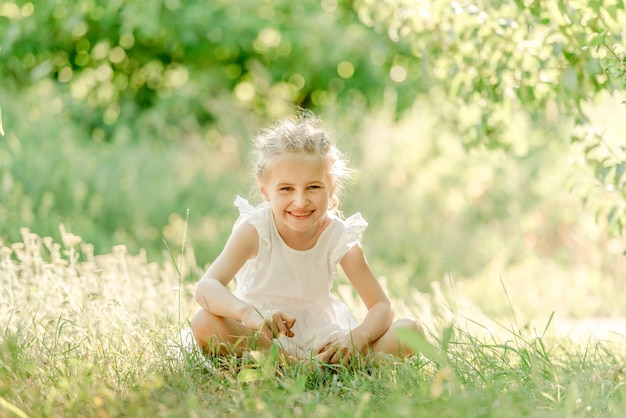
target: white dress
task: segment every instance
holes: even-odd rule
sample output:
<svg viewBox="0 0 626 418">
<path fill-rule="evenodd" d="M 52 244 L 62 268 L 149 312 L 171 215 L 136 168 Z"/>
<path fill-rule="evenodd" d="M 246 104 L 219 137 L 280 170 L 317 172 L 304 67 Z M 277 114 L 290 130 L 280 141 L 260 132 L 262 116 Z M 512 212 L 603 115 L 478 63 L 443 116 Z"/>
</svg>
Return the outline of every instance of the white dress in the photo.
<svg viewBox="0 0 626 418">
<path fill-rule="evenodd" d="M 280 309 L 294 316 L 296 321 L 292 331 L 296 334 L 292 337 L 281 336 L 275 340 L 282 348 L 299 357 L 311 356 L 314 350 L 327 342 L 335 336 L 350 332 L 358 323 L 345 305 L 331 294 L 332 281 L 338 276 L 338 264 L 350 248 L 359 242 L 362 233 L 368 225 L 358 212 L 345 220 L 332 216 L 330 223 L 320 236 L 314 247 L 303 251 L 293 249 L 286 245 L 276 228 L 270 205 L 253 206 L 246 200 L 238 196 L 234 203 L 239 209 L 242 219 L 246 219 L 257 230 L 259 238 L 258 252 L 257 256 L 247 261 L 236 275 L 236 296 L 252 305 L 263 314 Z"/>
</svg>

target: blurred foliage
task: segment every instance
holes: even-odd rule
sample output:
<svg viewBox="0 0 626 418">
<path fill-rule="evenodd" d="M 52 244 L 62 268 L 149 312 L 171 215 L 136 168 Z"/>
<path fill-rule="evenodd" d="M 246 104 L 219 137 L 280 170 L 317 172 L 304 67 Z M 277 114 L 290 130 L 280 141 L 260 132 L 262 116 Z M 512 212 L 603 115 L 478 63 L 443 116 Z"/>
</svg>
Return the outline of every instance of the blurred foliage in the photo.
<svg viewBox="0 0 626 418">
<path fill-rule="evenodd" d="M 620 255 L 624 249 L 624 241 L 606 234 L 606 219 L 595 222 L 589 207 L 584 207 L 570 187 L 575 190 L 589 178 L 588 166 L 576 164 L 578 151 L 569 149 L 567 144 L 549 139 L 567 135 L 569 128 L 539 127 L 521 112 L 515 114 L 514 128 L 506 131 L 513 147 L 507 153 L 475 148 L 468 152 L 453 134 L 453 127 L 443 128 L 437 119 L 435 105 L 442 101 L 418 101 L 413 110 L 399 121 L 394 122 L 392 114 L 381 111 L 366 117 L 356 133 L 358 150 L 350 150 L 350 154 L 358 157 L 354 182 L 343 201 L 344 212 L 349 213 L 359 210 L 370 223 L 364 239 L 372 265 L 401 289 L 414 284 L 425 290 L 430 280 L 462 280 L 473 277 L 478 279 L 478 291 L 485 293 L 485 282 L 492 282 L 489 294 L 502 294 L 501 278 L 521 288 L 525 284 L 566 282 L 577 276 L 606 288 L 612 283 L 621 288 L 620 274 L 626 273 L 626 258 Z M 626 126 L 626 121 L 615 125 L 612 134 L 621 132 Z M 527 137 L 538 141 L 531 149 L 527 148 Z M 614 115 L 616 109 L 607 103 Z"/>
<path fill-rule="evenodd" d="M 0 223 L 3 235 L 16 239 L 19 226 L 30 226 L 39 234 L 55 235 L 61 221 L 104 251 L 117 243 L 158 252 L 162 236 L 172 243 L 181 241 L 186 209 L 190 210 L 190 236 L 202 264 L 211 260 L 224 242 L 233 218 L 232 198 L 250 188 L 246 158 L 249 137 L 269 120 L 290 112 L 295 105 L 316 109 L 337 130 L 357 169 L 364 167 L 344 200 L 344 212 L 363 211 L 370 223 L 368 242 L 383 273 L 393 264 L 399 277 L 437 279 L 450 270 L 465 276 L 475 274 L 499 252 L 512 264 L 530 250 L 568 262 L 582 253 L 567 237 L 576 234 L 578 210 L 570 201 L 548 200 L 567 184 L 571 171 L 551 164 L 572 157 L 596 182 L 580 192 L 583 199 L 594 201 L 601 225 L 606 219 L 618 235 L 626 221 L 624 138 L 607 138 L 588 114 L 599 98 L 625 90 L 624 35 L 626 20 L 623 1 L 496 1 L 332 0 L 274 1 L 86 0 L 20 1 L 0 2 L 0 99 L 6 136 L 0 139 Z M 609 111 L 623 120 L 624 106 Z M 504 245 L 501 236 L 517 236 Z M 549 177 L 551 187 L 539 185 Z"/>
<path fill-rule="evenodd" d="M 407 287 L 428 291 L 431 282 L 451 278 L 463 281 L 477 277 L 496 282 L 489 295 L 498 294 L 500 276 L 517 283 L 526 283 L 528 274 L 539 278 L 549 271 L 551 281 L 565 282 L 582 274 L 608 290 L 613 282 L 619 288 L 626 265 L 615 260 L 624 245 L 605 237 L 566 187 L 579 183 L 586 167 L 567 162 L 577 154 L 566 150 L 567 144 L 545 139 L 567 133 L 541 130 L 519 114 L 511 137 L 517 148 L 508 153 L 477 149 L 468 152 L 451 132 L 453 128 L 444 129 L 436 117 L 436 102 L 421 101 L 398 122 L 389 108 L 364 114 L 357 130 L 349 132 L 350 120 L 331 108 L 322 116 L 338 131 L 339 141 L 357 171 L 342 200 L 342 210 L 347 216 L 359 210 L 369 223 L 363 242 L 375 273 L 388 277 L 390 290 L 405 295 Z M 225 137 L 215 147 L 194 136 L 177 143 L 141 138 L 110 143 L 82 141 L 79 129 L 45 104 L 54 99 L 43 90 L 29 101 L 24 99 L 6 111 L 7 118 L 15 123 L 0 144 L 0 232 L 7 243 L 19 239 L 20 226 L 28 226 L 39 234 L 58 239 L 60 222 L 94 246 L 97 254 L 108 253 L 114 245 L 125 244 L 133 254 L 144 247 L 150 260 L 163 260 L 164 240 L 176 255 L 185 239 L 185 252 L 203 269 L 220 251 L 238 214 L 232 203 L 237 193 L 259 201 L 252 189 L 254 182 L 246 160 L 248 137 Z M 246 120 L 245 130 L 252 132 L 258 127 L 249 119 L 235 113 L 219 118 L 225 133 Z M 539 143 L 530 151 L 525 148 L 525 138 L 536 138 Z M 37 115 L 35 121 L 18 115 Z M 184 223 L 189 209 L 189 225 Z M 188 280 L 198 280 L 193 273 Z"/>
<path fill-rule="evenodd" d="M 306 1 L 236 1 L 118 0 L 104 3 L 86 0 L 58 0 L 35 5 L 31 2 L 4 2 L 0 9 L 0 37 L 4 40 L 0 58 L 6 62 L 0 70 L 6 88 L 21 90 L 44 78 L 54 79 L 67 94 L 62 104 L 78 123 L 85 124 L 93 136 L 111 139 L 119 127 L 127 126 L 155 108 L 161 117 L 142 126 L 144 135 L 150 130 L 169 131 L 172 139 L 176 139 L 180 133 L 210 124 L 218 116 L 213 106 L 215 97 L 232 94 L 237 102 L 271 119 L 290 111 L 294 103 L 307 107 L 324 105 L 340 98 L 346 103 L 357 101 L 376 103 L 391 80 L 387 75 L 391 55 L 395 53 L 395 44 L 361 23 L 349 3 Z"/>
<path fill-rule="evenodd" d="M 602 211 L 615 231 L 620 235 L 626 222 L 626 142 L 621 138 L 618 144 L 607 143 L 601 131 L 594 127 L 586 108 L 604 93 L 626 90 L 626 6 L 622 0 L 539 1 L 535 0 L 497 1 L 467 1 L 359 0 L 356 7 L 363 22 L 384 32 L 394 41 L 409 44 L 409 56 L 395 56 L 408 83 L 428 86 L 432 89 L 441 88 L 454 104 L 443 116 L 460 131 L 464 142 L 470 146 L 480 143 L 495 149 L 509 149 L 511 144 L 506 134 L 514 112 L 521 110 L 530 116 L 534 123 L 556 123 L 561 114 L 572 118 L 577 129 L 570 135 L 573 142 L 584 142 L 584 157 L 593 168 L 599 185 L 614 196 Z M 626 117 L 626 107 L 621 107 L 621 118 Z"/>
<path fill-rule="evenodd" d="M 224 204 L 232 202 L 236 193 L 246 192 L 241 184 L 246 170 L 240 162 L 242 152 L 234 139 L 226 136 L 219 142 L 206 144 L 194 136 L 178 144 L 150 138 L 138 138 L 119 140 L 113 143 L 87 142 L 82 139 L 83 131 L 56 109 L 46 105 L 55 100 L 51 89 L 40 88 L 34 97 L 23 97 L 6 110 L 7 118 L 12 120 L 12 127 L 0 145 L 0 224 L 4 238 L 15 239 L 21 226 L 27 226 L 41 234 L 59 238 L 59 224 L 64 223 L 68 229 L 79 233 L 88 242 L 95 244 L 97 253 L 107 253 L 114 245 L 125 244 L 134 252 L 145 247 L 151 260 L 160 259 L 161 250 L 165 248 L 162 239 L 166 238 L 175 251 L 179 251 L 186 209 L 190 209 L 198 250 L 214 256 L 231 226 L 233 211 Z"/>
<path fill-rule="evenodd" d="M 410 108 L 416 96 L 440 87 L 456 102 L 457 112 L 445 114 L 460 129 L 467 144 L 483 142 L 494 147 L 507 147 L 506 139 L 500 137 L 513 103 L 518 103 L 536 119 L 543 120 L 555 110 L 575 116 L 580 124 L 586 121 L 581 105 L 601 92 L 626 88 L 626 66 L 623 43 L 625 18 L 623 2 L 591 0 L 566 3 L 562 0 L 543 4 L 534 0 L 461 2 L 400 0 L 370 1 L 226 1 L 118 0 L 102 4 L 93 0 L 58 0 L 44 3 L 7 1 L 0 8 L 2 47 L 0 57 L 8 62 L 0 69 L 4 86 L 20 90 L 43 78 L 51 77 L 65 86 L 70 95 L 65 104 L 77 120 L 106 134 L 163 100 L 168 110 L 162 128 L 170 122 L 180 126 L 201 126 L 215 116 L 209 103 L 213 96 L 233 92 L 236 99 L 265 116 L 276 117 L 289 111 L 293 103 L 312 108 L 339 101 L 345 105 L 357 101 L 376 106 L 388 94 L 394 95 L 397 113 Z"/>
</svg>

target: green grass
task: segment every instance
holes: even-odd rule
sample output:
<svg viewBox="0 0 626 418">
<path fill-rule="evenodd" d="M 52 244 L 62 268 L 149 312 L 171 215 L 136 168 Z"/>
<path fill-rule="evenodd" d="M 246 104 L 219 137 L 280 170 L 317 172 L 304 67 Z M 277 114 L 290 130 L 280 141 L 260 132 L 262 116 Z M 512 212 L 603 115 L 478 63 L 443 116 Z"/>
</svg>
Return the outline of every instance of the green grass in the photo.
<svg viewBox="0 0 626 418">
<path fill-rule="evenodd" d="M 402 336 L 423 354 L 401 361 L 384 357 L 350 367 L 311 367 L 283 364 L 274 353 L 254 353 L 242 359 L 228 358 L 206 362 L 196 354 L 182 349 L 179 333 L 195 308 L 192 296 L 193 286 L 180 279 L 194 269 L 192 256 L 184 255 L 157 263 L 148 262 L 144 254 L 131 254 L 122 245 L 109 254 L 93 255 L 91 246 L 72 234 L 64 233 L 62 245 L 23 229 L 21 242 L 0 245 L 0 325 L 0 416 L 31 417 L 73 416 L 115 417 L 224 416 L 435 417 L 618 417 L 626 406 L 625 339 L 611 340 L 561 338 L 554 334 L 557 318 L 547 315 L 537 327 L 525 327 L 515 313 L 497 323 L 472 306 L 460 293 L 437 291 L 411 302 L 398 300 L 398 304 L 418 315 L 428 330 L 426 341 L 412 334 Z"/>
</svg>

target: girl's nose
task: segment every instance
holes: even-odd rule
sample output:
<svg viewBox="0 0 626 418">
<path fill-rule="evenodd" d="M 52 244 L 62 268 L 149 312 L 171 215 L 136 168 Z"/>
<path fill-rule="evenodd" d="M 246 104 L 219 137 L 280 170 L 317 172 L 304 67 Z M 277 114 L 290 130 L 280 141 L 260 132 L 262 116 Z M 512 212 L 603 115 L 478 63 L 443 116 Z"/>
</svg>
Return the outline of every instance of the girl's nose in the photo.
<svg viewBox="0 0 626 418">
<path fill-rule="evenodd" d="M 297 195 L 294 201 L 294 204 L 299 207 L 305 207 L 309 202 L 309 200 L 304 193 L 301 193 Z"/>
</svg>

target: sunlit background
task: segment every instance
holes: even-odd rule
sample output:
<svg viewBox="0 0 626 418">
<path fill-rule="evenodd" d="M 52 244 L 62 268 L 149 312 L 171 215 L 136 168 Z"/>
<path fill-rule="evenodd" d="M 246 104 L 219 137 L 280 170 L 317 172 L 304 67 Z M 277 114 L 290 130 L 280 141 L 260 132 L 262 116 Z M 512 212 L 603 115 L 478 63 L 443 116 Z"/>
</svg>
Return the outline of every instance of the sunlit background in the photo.
<svg viewBox="0 0 626 418">
<path fill-rule="evenodd" d="M 114 1 L 102 6 L 94 1 L 62 0 L 50 2 L 3 1 L 0 5 L 0 105 L 5 136 L 0 138 L 0 237 L 7 246 L 21 241 L 20 227 L 60 240 L 59 225 L 95 246 L 96 253 L 110 253 L 115 245 L 124 244 L 133 253 L 145 251 L 149 260 L 159 261 L 183 250 L 195 258 L 185 278 L 191 284 L 220 251 L 238 214 L 232 204 L 237 194 L 256 200 L 248 157 L 251 136 L 268 122 L 293 111 L 296 105 L 311 108 L 322 116 L 356 171 L 341 201 L 345 215 L 360 211 L 370 224 L 363 240 L 372 268 L 386 282 L 392 295 L 412 306 L 412 291 L 430 293 L 434 282 L 464 295 L 490 316 L 508 316 L 512 307 L 527 317 L 548 317 L 553 310 L 563 317 L 626 316 L 626 262 L 624 237 L 615 231 L 605 208 L 624 203 L 614 198 L 616 190 L 599 183 L 586 159 L 585 143 L 573 143 L 574 120 L 558 96 L 590 88 L 589 79 L 524 61 L 530 56 L 549 61 L 553 46 L 542 45 L 543 38 L 523 39 L 524 19 L 538 17 L 529 13 L 515 17 L 513 6 L 495 8 L 504 20 L 496 20 L 465 3 L 423 2 L 406 9 L 403 1 L 370 2 L 308 1 L 246 2 Z M 609 146 L 620 151 L 626 129 L 624 93 L 602 94 L 586 105 L 592 122 Z M 462 56 L 483 55 L 483 66 L 462 68 Z M 499 62 L 509 62 L 521 72 L 508 78 Z M 475 38 L 461 37 L 463 26 L 476 26 Z M 512 96 L 534 84 L 533 97 Z M 484 90 L 474 94 L 474 79 L 485 80 Z M 623 28 L 624 12 L 618 12 L 614 25 Z M 490 38 L 499 39 L 502 50 L 493 49 Z M 468 128 L 484 121 L 479 134 Z M 536 113 L 527 109 L 537 99 Z M 447 77 L 454 94 L 444 86 Z M 446 73 L 453 66 L 458 77 Z"/>
</svg>

